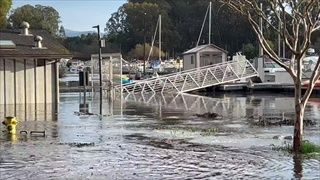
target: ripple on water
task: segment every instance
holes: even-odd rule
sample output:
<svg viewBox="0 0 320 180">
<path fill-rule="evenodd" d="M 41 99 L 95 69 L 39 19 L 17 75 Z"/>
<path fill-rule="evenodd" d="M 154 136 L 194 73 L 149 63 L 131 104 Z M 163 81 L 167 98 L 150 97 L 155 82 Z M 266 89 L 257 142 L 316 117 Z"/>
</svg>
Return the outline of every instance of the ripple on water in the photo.
<svg viewBox="0 0 320 180">
<path fill-rule="evenodd" d="M 255 149 L 242 149 L 191 143 L 182 139 L 159 139 L 152 137 L 148 137 L 142 134 L 126 135 L 123 140 L 119 139 L 112 142 L 104 142 L 94 146 L 78 147 L 61 144 L 46 144 L 48 149 L 37 150 L 37 154 L 29 150 L 19 154 L 19 157 L 29 157 L 20 161 L 14 161 L 14 157 L 7 155 L 1 160 L 0 169 L 2 178 L 9 179 L 26 177 L 31 179 L 48 178 L 49 176 L 54 179 L 61 177 L 69 178 L 112 177 L 120 179 L 136 179 L 140 178 L 155 179 L 191 179 L 200 178 L 198 179 L 218 178 L 223 179 L 232 177 L 236 179 L 241 178 L 259 179 L 267 177 L 273 179 L 279 179 L 293 176 L 294 163 L 291 156 L 272 151 Z M 308 159 L 301 162 L 305 173 L 313 173 L 312 178 L 320 178 L 313 172 L 319 169 L 319 159 Z M 13 154 L 19 153 L 12 151 Z"/>
<path fill-rule="evenodd" d="M 62 179 L 102 179 L 106 178 L 113 179 L 288 179 L 301 176 L 307 179 L 319 179 L 320 162 L 319 158 L 295 158 L 290 155 L 275 151 L 265 146 L 249 147 L 234 147 L 216 143 L 206 144 L 192 136 L 193 132 L 185 137 L 178 137 L 162 136 L 160 129 L 168 131 L 172 128 L 183 130 L 190 128 L 202 129 L 207 128 L 218 128 L 220 134 L 208 137 L 212 141 L 225 138 L 231 141 L 239 141 L 238 145 L 242 143 L 241 138 L 256 134 L 271 134 L 278 133 L 282 130 L 290 131 L 290 129 L 279 128 L 265 129 L 248 127 L 245 119 L 235 118 L 215 120 L 211 120 L 189 117 L 179 111 L 163 110 L 168 112 L 161 114 L 154 109 L 150 108 L 146 110 L 140 106 L 131 105 L 127 113 L 123 116 L 105 117 L 101 119 L 95 116 L 82 118 L 72 115 L 74 111 L 78 108 L 77 101 L 72 101 L 67 103 L 62 103 L 60 118 L 58 122 L 31 122 L 24 125 L 28 130 L 36 128 L 46 128 L 48 136 L 44 138 L 28 139 L 21 141 L 12 142 L 5 140 L 1 141 L 0 168 L 1 179 Z M 267 140 L 262 138 L 256 138 L 253 142 L 260 143 Z M 91 146 L 78 146 L 73 143 L 87 143 Z M 263 99 L 255 104 L 260 105 L 266 100 Z M 239 99 L 243 101 L 246 103 L 246 99 Z M 248 135 L 249 130 L 253 132 Z M 315 128 L 314 132 L 319 129 Z"/>
</svg>

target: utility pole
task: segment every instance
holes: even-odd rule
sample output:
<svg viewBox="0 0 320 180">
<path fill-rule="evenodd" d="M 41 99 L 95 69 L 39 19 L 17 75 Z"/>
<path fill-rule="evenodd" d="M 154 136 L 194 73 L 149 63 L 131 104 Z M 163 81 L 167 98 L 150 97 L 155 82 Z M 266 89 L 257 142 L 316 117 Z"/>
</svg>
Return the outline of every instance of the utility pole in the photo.
<svg viewBox="0 0 320 180">
<path fill-rule="evenodd" d="M 263 24 L 262 17 L 260 17 L 260 30 L 263 35 Z M 262 57 L 263 55 L 263 50 L 261 45 L 259 43 L 259 56 Z M 262 11 L 262 3 L 260 3 L 260 8 Z"/>
<path fill-rule="evenodd" d="M 279 32 L 278 37 L 278 57 L 281 58 L 281 36 Z M 281 31 L 281 22 L 279 22 L 278 29 L 280 33 Z"/>
<path fill-rule="evenodd" d="M 144 27 L 143 34 L 144 32 L 144 37 L 143 52 L 143 62 L 144 60 L 143 67 L 143 73 L 145 76 L 146 70 L 146 59 L 145 55 L 146 47 L 146 25 L 145 21 L 146 13 L 144 13 L 143 19 Z"/>
<path fill-rule="evenodd" d="M 161 49 L 162 51 L 161 42 L 161 37 L 162 39 L 161 34 L 161 30 L 162 32 L 161 25 L 162 27 L 161 22 L 161 13 L 159 16 L 159 59 L 161 63 Z"/>
<path fill-rule="evenodd" d="M 209 9 L 209 37 L 208 42 L 209 46 L 211 43 L 211 20 L 212 16 L 211 18 L 212 14 L 212 3 L 210 0 Z"/>
<path fill-rule="evenodd" d="M 98 25 L 96 26 L 91 27 L 93 28 L 97 28 L 98 34 L 98 38 L 99 52 L 98 56 L 99 60 L 98 58 L 99 66 L 99 85 L 100 89 L 99 87 L 100 93 L 100 115 L 102 115 L 102 99 L 103 95 L 102 86 L 102 68 L 101 53 L 101 43 L 100 30 L 100 26 Z"/>
<path fill-rule="evenodd" d="M 284 40 L 281 42 L 283 42 L 283 46 L 282 49 L 283 47 L 282 51 L 283 49 L 282 56 L 284 58 L 286 58 L 286 45 Z"/>
</svg>

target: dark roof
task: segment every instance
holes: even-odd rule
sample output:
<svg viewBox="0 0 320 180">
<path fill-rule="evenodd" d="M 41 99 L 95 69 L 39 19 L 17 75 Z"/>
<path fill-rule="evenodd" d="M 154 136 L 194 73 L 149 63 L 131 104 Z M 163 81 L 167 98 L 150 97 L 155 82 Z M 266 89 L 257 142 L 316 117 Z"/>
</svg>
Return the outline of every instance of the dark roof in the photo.
<svg viewBox="0 0 320 180">
<path fill-rule="evenodd" d="M 21 57 L 25 58 L 29 57 L 36 58 L 71 58 L 72 56 L 68 50 L 62 45 L 51 35 L 47 31 L 43 30 L 29 30 L 30 36 L 21 35 L 21 32 L 18 30 L 0 30 L 0 40 L 11 40 L 16 45 L 16 49 L 0 49 L 0 57 Z M 39 49 L 33 47 L 35 46 L 34 37 L 38 35 L 43 38 L 42 43 L 43 48 Z"/>
<path fill-rule="evenodd" d="M 205 45 L 201 45 L 193 48 L 183 53 L 183 55 L 189 54 L 193 54 L 198 52 L 199 51 L 200 51 L 205 48 L 208 47 L 214 48 L 219 50 L 227 54 L 229 52 L 213 44 L 207 44 Z"/>
</svg>

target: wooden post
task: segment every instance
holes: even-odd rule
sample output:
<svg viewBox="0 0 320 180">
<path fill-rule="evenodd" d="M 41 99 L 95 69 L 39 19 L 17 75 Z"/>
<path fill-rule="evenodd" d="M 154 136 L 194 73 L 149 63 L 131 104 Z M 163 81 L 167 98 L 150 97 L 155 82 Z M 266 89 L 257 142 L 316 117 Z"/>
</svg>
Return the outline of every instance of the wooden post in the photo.
<svg viewBox="0 0 320 180">
<path fill-rule="evenodd" d="M 6 59 L 3 59 L 3 67 L 4 67 L 3 69 L 4 73 L 3 78 L 4 76 L 4 90 L 3 88 L 4 94 L 4 115 L 6 118 L 7 111 L 7 107 L 6 109 L 7 104 L 7 100 L 6 87 Z"/>
<path fill-rule="evenodd" d="M 58 107 L 59 101 L 59 69 L 58 71 L 59 66 L 59 62 L 57 60 L 54 64 L 54 73 L 55 79 L 54 77 L 55 87 L 55 105 L 54 103 L 55 109 L 55 110 L 56 115 L 59 111 L 59 105 Z"/>
<path fill-rule="evenodd" d="M 37 59 L 34 59 L 34 94 L 35 106 L 35 110 L 34 108 L 35 112 L 35 121 L 37 118 Z"/>
<path fill-rule="evenodd" d="M 84 68 L 83 71 L 83 77 L 84 83 L 83 81 L 84 95 L 84 103 L 83 101 L 84 106 L 83 109 L 84 107 L 84 112 L 87 113 L 88 113 L 88 110 L 86 104 L 86 83 L 87 79 L 86 72 L 86 68 Z"/>
<path fill-rule="evenodd" d="M 1 72 L 0 77 L 0 104 L 1 110 L 3 110 L 5 110 L 1 108 L 3 107 L 4 108 L 5 106 L 5 102 L 4 100 L 5 96 L 4 92 L 5 88 L 4 79 L 4 59 L 0 59 L 0 74 Z M 0 117 L 4 116 L 2 115 L 4 114 L 0 114 Z"/>
<path fill-rule="evenodd" d="M 16 75 L 17 77 L 16 72 L 16 59 L 13 60 L 14 72 L 13 71 L 14 75 L 14 86 L 13 84 L 14 88 L 14 116 L 17 116 L 17 90 L 16 86 L 17 80 L 15 79 L 17 79 Z"/>
<path fill-rule="evenodd" d="M 27 67 L 26 63 L 26 59 L 24 59 L 24 104 L 25 110 L 24 108 L 25 112 L 24 111 L 25 115 L 25 122 L 27 119 L 27 76 L 26 69 L 27 69 L 26 65 Z"/>
<path fill-rule="evenodd" d="M 44 102 L 45 114 L 46 116 L 47 108 L 47 101 L 48 103 L 47 98 L 47 60 L 44 60 Z"/>
</svg>

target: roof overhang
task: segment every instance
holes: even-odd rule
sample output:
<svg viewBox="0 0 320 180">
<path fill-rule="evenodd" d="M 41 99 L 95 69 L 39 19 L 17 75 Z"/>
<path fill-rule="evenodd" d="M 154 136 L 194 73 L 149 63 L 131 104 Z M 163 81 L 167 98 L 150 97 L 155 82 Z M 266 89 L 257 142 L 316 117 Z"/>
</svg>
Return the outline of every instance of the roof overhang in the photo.
<svg viewBox="0 0 320 180">
<path fill-rule="evenodd" d="M 217 49 L 222 52 L 228 54 L 228 51 L 225 50 L 213 44 L 206 44 L 208 45 L 203 45 L 197 46 L 189 50 L 182 53 L 182 55 L 195 54 L 202 51 L 204 49 L 208 47 L 211 47 Z"/>
<path fill-rule="evenodd" d="M 1 57 L 8 58 L 34 58 L 41 59 L 39 58 L 44 59 L 59 59 L 64 58 L 68 59 L 73 57 L 72 56 L 71 54 L 62 54 L 56 55 L 54 54 L 50 55 L 46 54 L 42 55 L 38 54 L 34 55 L 36 54 L 18 54 L 20 55 L 14 54 L 2 54 Z"/>
</svg>

